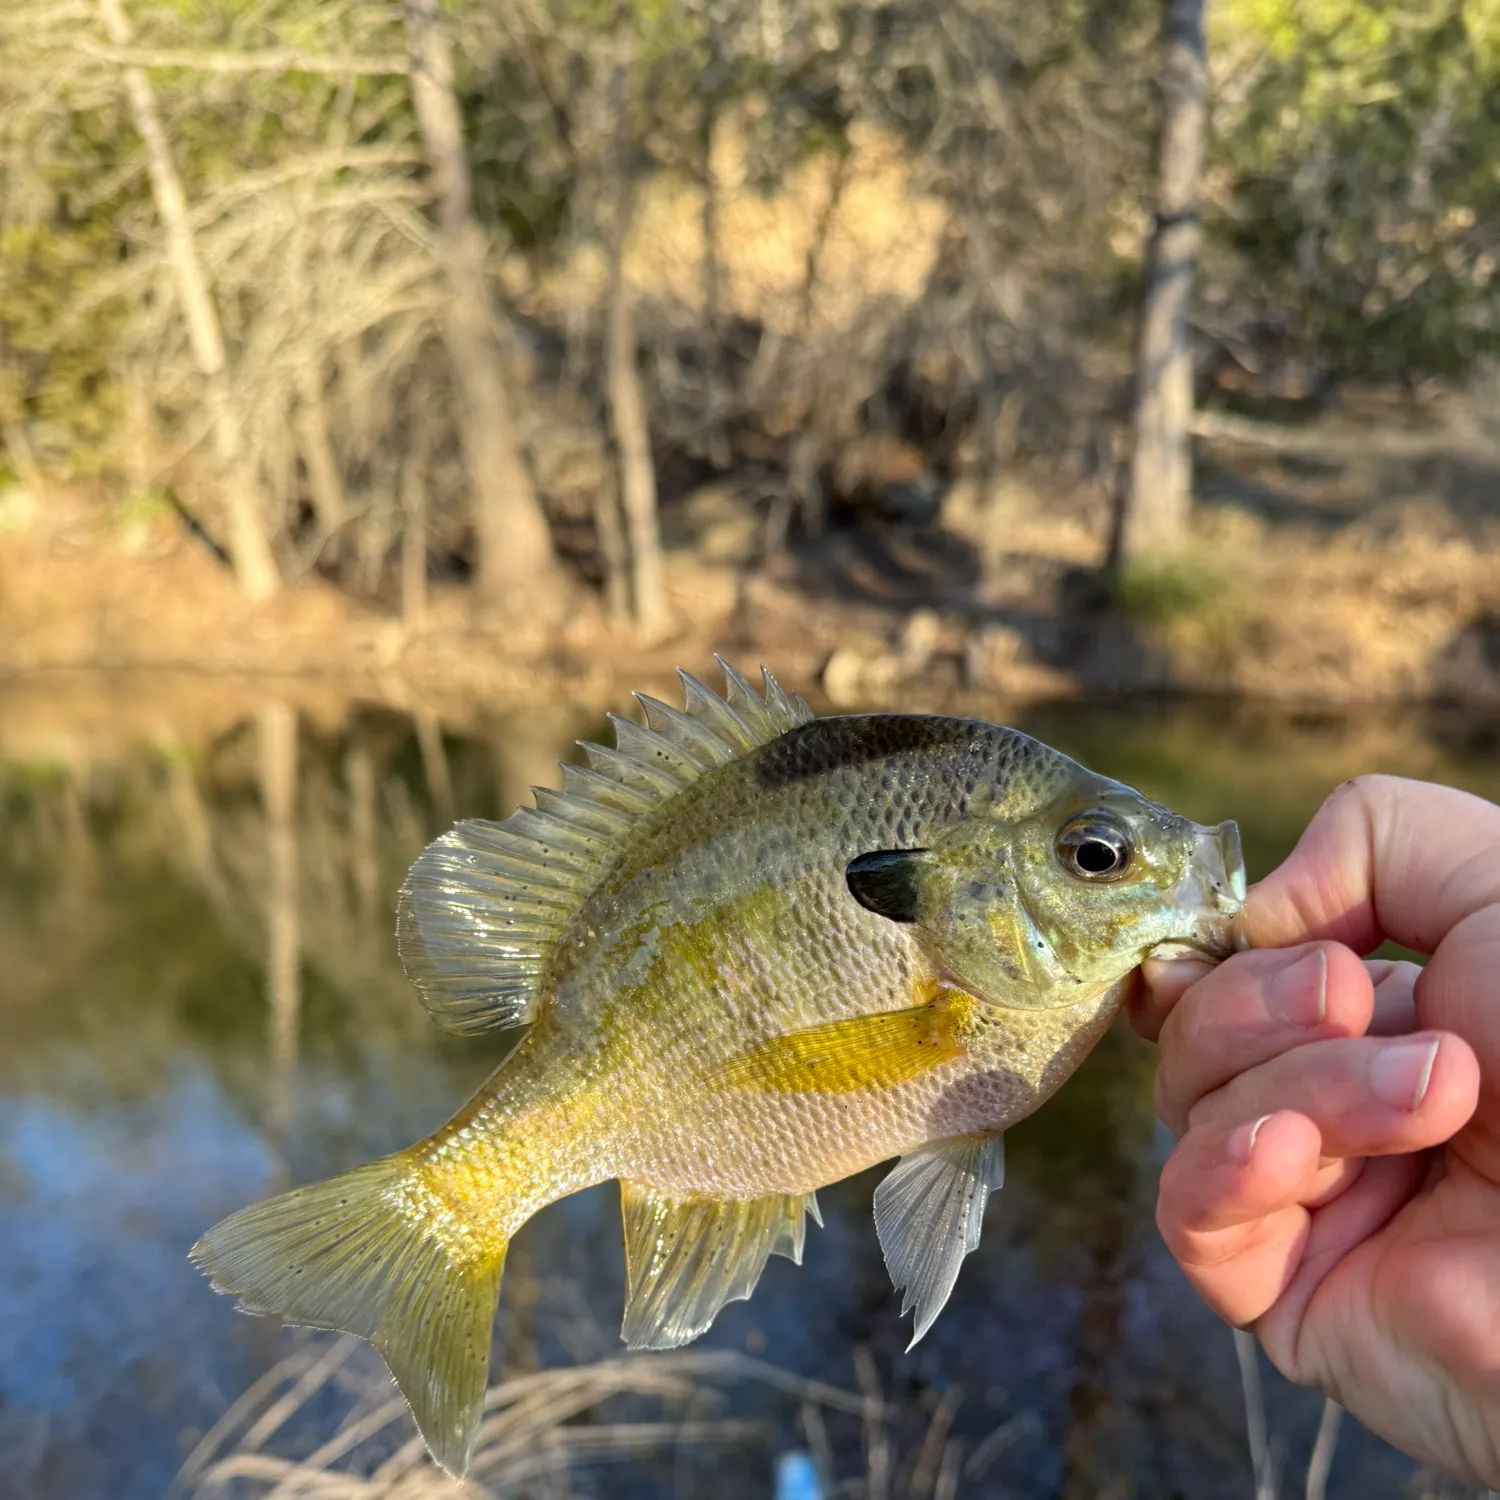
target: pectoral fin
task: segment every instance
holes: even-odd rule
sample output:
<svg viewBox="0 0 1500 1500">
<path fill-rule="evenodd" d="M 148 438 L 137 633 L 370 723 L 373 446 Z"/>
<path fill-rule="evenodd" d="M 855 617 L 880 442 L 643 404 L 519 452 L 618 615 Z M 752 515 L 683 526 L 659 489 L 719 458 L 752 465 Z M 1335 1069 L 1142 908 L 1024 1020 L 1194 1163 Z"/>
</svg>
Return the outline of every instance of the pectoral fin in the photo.
<svg viewBox="0 0 1500 1500">
<path fill-rule="evenodd" d="M 989 1193 L 1002 1185 L 1004 1172 L 1003 1136 L 971 1135 L 932 1142 L 904 1156 L 874 1192 L 874 1209 L 878 1239 L 895 1286 L 904 1291 L 901 1312 L 915 1311 L 912 1345 L 922 1338 L 950 1296 L 963 1258 L 979 1244 L 982 1219 Z"/>
<path fill-rule="evenodd" d="M 717 1073 L 718 1080 L 727 1086 L 782 1093 L 847 1093 L 866 1088 L 886 1087 L 910 1081 L 963 1054 L 963 1049 L 955 1034 L 954 1015 L 950 1006 L 940 1001 L 905 1010 L 858 1017 L 809 1028 L 770 1039 L 729 1062 Z"/>
<path fill-rule="evenodd" d="M 639 1183 L 620 1182 L 626 1258 L 627 1297 L 621 1337 L 630 1348 L 667 1349 L 682 1346 L 705 1332 L 724 1303 L 749 1298 L 770 1254 L 779 1252 L 800 1265 L 807 1212 L 821 1225 L 814 1195 L 772 1195 L 746 1201 L 672 1200 Z"/>
</svg>

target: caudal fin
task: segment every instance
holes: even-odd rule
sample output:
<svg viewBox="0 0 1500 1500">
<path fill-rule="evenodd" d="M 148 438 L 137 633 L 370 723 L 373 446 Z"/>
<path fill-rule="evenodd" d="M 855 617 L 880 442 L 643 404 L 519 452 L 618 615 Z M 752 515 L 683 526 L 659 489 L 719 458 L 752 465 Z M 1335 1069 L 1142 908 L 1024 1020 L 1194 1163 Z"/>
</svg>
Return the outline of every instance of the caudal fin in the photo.
<svg viewBox="0 0 1500 1500">
<path fill-rule="evenodd" d="M 400 1152 L 324 1182 L 308 1185 L 234 1213 L 204 1235 L 189 1254 L 222 1293 L 238 1294 L 243 1312 L 280 1315 L 290 1323 L 349 1332 L 368 1339 L 382 1354 L 434 1458 L 448 1473 L 461 1477 L 467 1467 L 477 1434 L 488 1377 L 491 1331 L 506 1251 L 506 1241 L 472 1232 L 424 1187 L 409 1156 Z"/>
</svg>

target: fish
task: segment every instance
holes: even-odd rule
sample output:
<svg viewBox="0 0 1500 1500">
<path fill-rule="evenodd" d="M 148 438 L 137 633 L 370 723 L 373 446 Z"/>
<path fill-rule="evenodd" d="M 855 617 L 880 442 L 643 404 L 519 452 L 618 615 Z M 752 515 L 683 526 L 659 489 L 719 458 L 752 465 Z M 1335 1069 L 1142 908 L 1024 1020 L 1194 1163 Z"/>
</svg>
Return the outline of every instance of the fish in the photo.
<svg viewBox="0 0 1500 1500">
<path fill-rule="evenodd" d="M 961 717 L 894 713 L 818 717 L 763 668 L 760 689 L 725 662 L 722 696 L 683 672 L 684 709 L 637 693 L 645 723 L 613 714 L 614 748 L 581 741 L 584 758 L 504 821 L 460 821 L 414 863 L 398 896 L 397 951 L 435 1024 L 460 1037 L 525 1028 L 506 1060 L 447 1124 L 413 1147 L 237 1211 L 202 1236 L 190 1256 L 244 1310 L 363 1336 L 382 1354 L 436 1463 L 461 1477 L 474 1448 L 489 1373 L 491 1332 L 508 1245 L 520 1226 L 549 1203 L 602 1181 L 619 1180 L 626 1272 L 623 1341 L 636 1349 L 676 1348 L 703 1334 L 726 1302 L 750 1297 L 771 1254 L 800 1262 L 818 1188 L 897 1157 L 874 1195 L 875 1231 L 917 1341 L 933 1325 L 979 1235 L 988 1196 L 1003 1183 L 1003 1132 L 1056 1092 L 1110 1024 L 1147 955 L 1227 955 L 1246 884 L 1236 825 L 1199 826 L 1016 730 Z"/>
</svg>

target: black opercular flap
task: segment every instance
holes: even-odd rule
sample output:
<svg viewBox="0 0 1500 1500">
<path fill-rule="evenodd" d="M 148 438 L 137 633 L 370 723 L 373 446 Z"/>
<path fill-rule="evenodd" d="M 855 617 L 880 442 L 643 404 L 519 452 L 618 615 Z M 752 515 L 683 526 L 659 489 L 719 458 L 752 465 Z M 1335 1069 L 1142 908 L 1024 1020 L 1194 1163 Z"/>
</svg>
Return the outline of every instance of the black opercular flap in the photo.
<svg viewBox="0 0 1500 1500">
<path fill-rule="evenodd" d="M 878 850 L 859 855 L 849 862 L 845 872 L 848 886 L 857 901 L 868 910 L 895 922 L 909 923 L 917 920 L 920 910 L 922 867 L 930 856 L 926 849 L 907 850 Z"/>
</svg>

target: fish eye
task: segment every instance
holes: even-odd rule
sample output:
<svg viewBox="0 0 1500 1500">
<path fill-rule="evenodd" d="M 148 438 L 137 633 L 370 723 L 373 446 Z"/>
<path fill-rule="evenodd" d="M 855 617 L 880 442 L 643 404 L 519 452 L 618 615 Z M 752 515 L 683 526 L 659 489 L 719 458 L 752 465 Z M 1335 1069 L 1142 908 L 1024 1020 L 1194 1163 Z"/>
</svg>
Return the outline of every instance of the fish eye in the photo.
<svg viewBox="0 0 1500 1500">
<path fill-rule="evenodd" d="M 1127 873 L 1132 860 L 1133 848 L 1128 833 L 1114 820 L 1096 812 L 1083 815 L 1063 828 L 1056 841 L 1056 851 L 1061 862 L 1070 873 L 1089 881 L 1109 881 L 1118 879 Z"/>
</svg>

